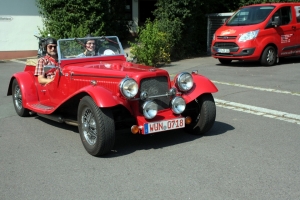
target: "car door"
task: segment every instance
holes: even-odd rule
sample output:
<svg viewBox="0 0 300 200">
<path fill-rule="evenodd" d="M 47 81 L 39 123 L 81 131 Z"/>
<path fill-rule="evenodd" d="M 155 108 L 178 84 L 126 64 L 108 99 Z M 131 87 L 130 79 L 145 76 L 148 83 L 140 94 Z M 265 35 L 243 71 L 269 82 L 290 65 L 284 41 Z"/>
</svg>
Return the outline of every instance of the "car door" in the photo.
<svg viewBox="0 0 300 200">
<path fill-rule="evenodd" d="M 297 47 L 296 54 L 299 55 L 300 55 L 300 5 L 295 5 L 294 7 L 296 20 L 296 24 L 294 25 L 296 29 L 296 34 L 298 39 L 297 40 Z"/>
<path fill-rule="evenodd" d="M 284 6 L 279 9 L 274 13 L 273 18 L 275 18 L 275 16 L 280 16 L 281 21 L 279 26 L 275 27 L 276 33 L 277 31 L 279 41 L 279 45 L 278 52 L 279 56 L 290 56 L 295 54 L 297 46 L 297 38 L 295 24 L 293 23 L 291 6 Z"/>
<path fill-rule="evenodd" d="M 50 102 L 47 86 L 47 85 L 40 84 L 37 77 L 35 77 L 36 86 L 38 95 L 39 101 L 40 104 L 49 106 Z"/>
<path fill-rule="evenodd" d="M 58 87 L 59 83 L 60 76 L 58 75 L 59 71 L 60 70 L 56 69 L 56 74 L 53 81 L 47 84 L 41 84 L 36 80 L 37 89 L 40 103 L 43 105 L 47 106 L 51 106 L 51 107 L 56 105 L 55 100 L 54 100 L 58 95 L 60 91 Z"/>
</svg>

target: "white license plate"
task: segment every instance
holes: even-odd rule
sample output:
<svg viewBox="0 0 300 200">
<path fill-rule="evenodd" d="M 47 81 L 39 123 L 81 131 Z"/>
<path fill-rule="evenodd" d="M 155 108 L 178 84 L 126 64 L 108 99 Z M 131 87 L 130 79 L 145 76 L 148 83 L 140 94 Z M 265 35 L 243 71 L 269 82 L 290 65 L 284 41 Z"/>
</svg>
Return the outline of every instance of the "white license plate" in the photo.
<svg viewBox="0 0 300 200">
<path fill-rule="evenodd" d="M 160 121 L 148 123 L 144 124 L 144 133 L 147 134 L 164 131 L 181 128 L 184 128 L 185 126 L 185 119 L 183 118 L 176 118 L 176 119 Z"/>
<path fill-rule="evenodd" d="M 230 53 L 230 50 L 228 49 L 218 49 L 216 50 L 220 53 Z"/>
</svg>

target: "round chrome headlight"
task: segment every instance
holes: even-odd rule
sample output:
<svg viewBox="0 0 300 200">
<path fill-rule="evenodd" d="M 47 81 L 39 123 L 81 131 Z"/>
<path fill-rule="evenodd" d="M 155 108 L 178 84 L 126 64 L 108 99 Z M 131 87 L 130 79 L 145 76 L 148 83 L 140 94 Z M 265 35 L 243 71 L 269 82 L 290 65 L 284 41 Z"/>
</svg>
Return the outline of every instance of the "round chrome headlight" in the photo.
<svg viewBox="0 0 300 200">
<path fill-rule="evenodd" d="M 142 109 L 143 107 L 143 115 L 144 115 L 146 119 L 150 119 L 154 118 L 157 114 L 158 107 L 156 103 L 152 101 L 147 101 L 143 104 Z"/>
<path fill-rule="evenodd" d="M 180 114 L 184 111 L 186 107 L 186 103 L 184 99 L 182 97 L 178 97 L 178 96 L 174 98 L 173 98 L 171 102 L 172 111 L 176 114 Z"/>
<path fill-rule="evenodd" d="M 123 96 L 127 98 L 132 98 L 137 95 L 138 89 L 138 85 L 135 80 L 134 80 L 130 78 L 126 78 L 122 80 L 120 84 L 120 90 Z"/>
<path fill-rule="evenodd" d="M 192 75 L 190 73 L 186 72 L 183 72 L 181 73 L 177 76 L 176 83 L 180 91 L 186 91 L 190 90 L 193 86 L 194 82 L 193 81 Z"/>
</svg>

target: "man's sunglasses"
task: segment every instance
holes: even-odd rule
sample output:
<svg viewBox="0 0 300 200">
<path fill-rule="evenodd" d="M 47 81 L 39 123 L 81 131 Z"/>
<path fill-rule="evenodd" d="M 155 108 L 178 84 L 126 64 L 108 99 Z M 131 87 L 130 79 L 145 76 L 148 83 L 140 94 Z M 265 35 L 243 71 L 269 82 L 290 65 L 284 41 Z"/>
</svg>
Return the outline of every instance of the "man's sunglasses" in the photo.
<svg viewBox="0 0 300 200">
<path fill-rule="evenodd" d="M 57 46 L 51 45 L 46 46 L 50 49 L 54 48 L 55 50 Z"/>
</svg>

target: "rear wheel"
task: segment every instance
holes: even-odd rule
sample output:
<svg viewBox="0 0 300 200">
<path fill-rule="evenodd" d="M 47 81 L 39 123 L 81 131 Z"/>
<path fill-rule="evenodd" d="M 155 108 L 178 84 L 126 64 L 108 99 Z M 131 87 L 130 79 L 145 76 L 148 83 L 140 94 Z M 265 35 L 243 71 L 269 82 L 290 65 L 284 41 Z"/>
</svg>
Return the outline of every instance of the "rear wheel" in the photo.
<svg viewBox="0 0 300 200">
<path fill-rule="evenodd" d="M 115 129 L 114 122 L 111 110 L 104 108 L 100 108 L 96 105 L 91 97 L 86 96 L 81 99 L 79 104 L 78 111 L 78 117 L 79 131 L 80 135 L 83 145 L 88 153 L 94 156 L 100 156 L 105 154 L 109 152 L 113 148 L 115 140 Z"/>
<path fill-rule="evenodd" d="M 229 64 L 233 61 L 230 59 L 224 59 L 220 58 L 218 59 L 221 64 Z"/>
<path fill-rule="evenodd" d="M 261 57 L 260 61 L 261 65 L 266 66 L 272 66 L 276 64 L 277 60 L 277 53 L 276 49 L 272 46 L 267 46 L 264 50 L 261 56 Z"/>
<path fill-rule="evenodd" d="M 23 107 L 23 105 L 22 92 L 18 82 L 16 79 L 14 79 L 12 85 L 12 96 L 14 107 L 16 112 L 19 116 L 24 117 L 29 116 L 29 110 Z"/>
<path fill-rule="evenodd" d="M 216 113 L 216 108 L 214 100 L 212 94 L 204 94 L 199 97 L 193 102 L 187 105 L 187 113 L 184 114 L 192 117 L 192 123 L 186 126 L 185 128 L 187 132 L 198 135 L 203 134 L 210 130 L 213 125 L 215 121 Z"/>
</svg>

